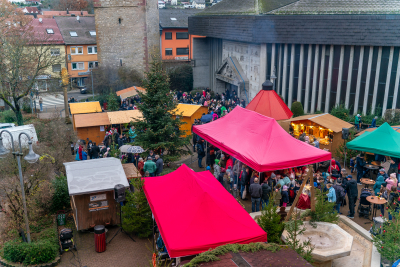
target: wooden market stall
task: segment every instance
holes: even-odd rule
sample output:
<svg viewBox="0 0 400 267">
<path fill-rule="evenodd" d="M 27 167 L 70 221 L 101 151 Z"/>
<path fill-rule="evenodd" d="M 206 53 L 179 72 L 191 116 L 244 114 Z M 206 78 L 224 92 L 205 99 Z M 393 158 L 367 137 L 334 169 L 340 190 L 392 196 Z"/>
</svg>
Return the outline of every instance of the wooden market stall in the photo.
<svg viewBox="0 0 400 267">
<path fill-rule="evenodd" d="M 143 88 L 138 86 L 134 86 L 116 92 L 117 96 L 120 96 L 121 100 L 137 95 L 137 91 L 141 91 L 139 92 L 144 93 L 147 91 Z"/>
<path fill-rule="evenodd" d="M 87 138 L 93 142 L 96 142 L 97 145 L 101 143 L 104 139 L 106 131 L 105 130 L 106 126 L 111 125 L 107 113 L 92 113 L 88 114 L 76 114 L 74 117 L 74 126 L 78 137 L 82 140 L 86 140 Z"/>
<path fill-rule="evenodd" d="M 127 164 L 122 164 L 125 174 L 128 180 L 128 181 L 133 178 L 140 178 L 142 177 L 140 173 L 137 169 L 133 163 L 125 163 Z"/>
<path fill-rule="evenodd" d="M 73 103 L 69 103 L 70 112 L 72 116 L 73 126 L 75 130 L 75 115 L 80 114 L 98 113 L 102 112 L 101 106 L 99 101 L 95 101 L 93 102 L 83 102 Z"/>
<path fill-rule="evenodd" d="M 322 149 L 326 148 L 332 153 L 336 152 L 337 148 L 345 142 L 342 138 L 342 128 L 352 128 L 353 125 L 325 112 L 324 114 L 318 114 L 306 115 L 292 118 L 287 121 L 291 123 L 293 134 L 297 139 L 303 132 L 310 138 L 310 142 L 314 142 L 314 139 L 319 139 L 320 147 Z"/>
<path fill-rule="evenodd" d="M 191 129 L 195 119 L 199 119 L 201 118 L 203 113 L 206 114 L 208 113 L 208 108 L 200 105 L 184 104 L 178 104 L 177 108 L 174 111 L 176 116 L 182 116 L 180 120 L 186 123 L 182 125 L 180 129 L 186 132 L 185 136 L 191 135 L 192 133 Z M 182 114 L 183 115 L 179 115 L 177 114 Z"/>
<path fill-rule="evenodd" d="M 92 228 L 96 225 L 115 225 L 119 223 L 119 219 L 117 205 L 114 195 L 114 188 L 117 184 L 121 184 L 126 188 L 130 187 L 120 160 L 112 157 L 93 160 L 77 161 L 64 163 L 65 166 L 72 211 L 77 230 L 83 230 Z"/>
<path fill-rule="evenodd" d="M 141 111 L 137 110 L 125 110 L 121 111 L 107 112 L 107 115 L 111 125 L 118 125 L 121 133 L 124 131 L 129 130 L 125 128 L 125 124 L 127 124 L 131 122 L 135 119 L 140 119 L 143 117 Z"/>
</svg>

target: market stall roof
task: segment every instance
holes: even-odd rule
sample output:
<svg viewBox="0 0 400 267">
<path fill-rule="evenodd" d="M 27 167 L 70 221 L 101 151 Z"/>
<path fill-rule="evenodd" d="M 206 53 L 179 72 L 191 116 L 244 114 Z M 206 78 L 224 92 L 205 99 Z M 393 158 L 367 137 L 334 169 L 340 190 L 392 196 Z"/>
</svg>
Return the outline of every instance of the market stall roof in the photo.
<svg viewBox="0 0 400 267">
<path fill-rule="evenodd" d="M 331 153 L 314 147 L 291 136 L 273 119 L 252 111 L 236 106 L 234 110 L 218 120 L 206 124 L 193 127 L 193 132 L 252 168 L 260 172 L 270 171 L 299 166 L 325 161 L 331 159 Z"/>
<path fill-rule="evenodd" d="M 179 115 L 181 112 L 183 117 L 190 117 L 198 110 L 202 107 L 201 105 L 185 104 L 178 104 L 176 109 L 172 111 L 177 115 Z"/>
<path fill-rule="evenodd" d="M 72 115 L 77 114 L 82 114 L 91 113 L 102 112 L 102 110 L 99 101 L 94 101 L 96 102 L 87 102 L 73 103 L 69 103 L 70 111 Z"/>
<path fill-rule="evenodd" d="M 236 243 L 245 244 L 253 242 L 267 242 L 267 235 L 261 228 L 222 185 L 215 178 L 209 171 L 196 173 L 184 164 L 175 171 L 164 176 L 145 178 L 144 190 L 170 257 L 174 258 L 197 254 L 228 243 Z"/>
<path fill-rule="evenodd" d="M 69 195 L 76 195 L 114 190 L 115 185 L 120 184 L 124 185 L 125 187 L 129 187 L 128 181 L 120 160 L 116 158 L 104 158 L 93 160 L 89 160 L 70 162 L 64 163 L 67 178 Z"/>
<path fill-rule="evenodd" d="M 368 128 L 356 134 L 355 136 L 360 136 L 367 132 L 372 132 L 376 130 L 378 128 L 374 127 L 376 128 Z M 391 126 L 394 131 L 395 129 L 395 131 L 400 133 L 400 125 L 396 125 L 398 126 Z"/>
<path fill-rule="evenodd" d="M 342 128 L 351 128 L 354 126 L 353 125 L 334 116 L 328 113 L 323 113 L 325 114 L 314 114 L 301 116 L 290 119 L 288 121 L 292 122 L 297 121 L 308 120 L 313 122 L 333 131 L 334 132 L 342 132 Z"/>
<path fill-rule="evenodd" d="M 86 127 L 99 126 L 110 125 L 110 122 L 107 113 L 101 112 L 103 113 L 98 113 L 80 114 L 76 114 L 74 117 L 74 123 L 76 128 Z"/>
<path fill-rule="evenodd" d="M 285 120 L 289 119 L 294 115 L 278 94 L 274 90 L 262 89 L 258 93 L 253 99 L 246 107 L 246 109 L 254 111 L 262 115 L 272 118 L 276 120 Z"/>
<path fill-rule="evenodd" d="M 138 110 L 125 110 L 121 111 L 107 112 L 108 117 L 111 124 L 120 124 L 129 123 L 134 120 L 133 119 L 133 118 L 140 119 L 142 118 L 142 113 Z"/>
<path fill-rule="evenodd" d="M 133 96 L 137 94 L 137 91 L 135 90 L 141 91 L 143 94 L 146 90 L 143 88 L 138 86 L 134 86 L 116 92 L 117 96 L 119 96 L 122 98 L 120 99 L 125 99 L 125 98 Z"/>
<path fill-rule="evenodd" d="M 400 133 L 395 131 L 388 123 L 385 123 L 372 132 L 367 132 L 361 136 L 354 139 L 346 144 L 347 148 L 350 149 L 362 151 L 388 156 L 400 158 Z"/>
</svg>

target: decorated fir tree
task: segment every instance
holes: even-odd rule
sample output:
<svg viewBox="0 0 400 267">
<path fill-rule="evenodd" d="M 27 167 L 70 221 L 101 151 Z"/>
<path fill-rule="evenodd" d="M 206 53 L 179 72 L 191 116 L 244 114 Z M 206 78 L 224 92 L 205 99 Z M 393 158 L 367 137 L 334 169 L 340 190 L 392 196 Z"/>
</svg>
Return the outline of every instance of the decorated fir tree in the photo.
<svg viewBox="0 0 400 267">
<path fill-rule="evenodd" d="M 144 179 L 131 179 L 130 182 L 134 187 L 134 193 L 126 193 L 126 204 L 122 208 L 122 222 L 124 230 L 135 233 L 139 238 L 145 238 L 151 236 L 152 232 L 152 212 L 151 210 L 144 192 Z"/>
<path fill-rule="evenodd" d="M 191 137 L 183 137 L 186 133 L 179 128 L 184 123 L 179 119 L 179 115 L 175 111 L 178 104 L 174 99 L 170 91 L 169 80 L 168 76 L 162 67 L 162 63 L 158 56 L 153 56 L 149 72 L 146 73 L 146 77 L 143 81 L 142 86 L 146 89 L 145 93 L 138 91 L 141 101 L 137 108 L 142 112 L 143 118 L 139 120 L 136 119 L 133 123 L 136 129 L 137 136 L 134 142 L 145 149 L 154 150 L 156 154 L 164 153 L 164 162 L 173 161 L 179 159 L 181 155 L 188 154 L 190 150 L 187 146 Z"/>
<path fill-rule="evenodd" d="M 388 210 L 392 217 L 392 220 L 387 222 L 383 224 L 381 233 L 377 234 L 378 235 L 373 236 L 373 243 L 376 247 L 378 251 L 381 255 L 383 259 L 388 261 L 392 263 L 400 259 L 400 218 L 399 211 L 396 211 L 389 206 Z"/>
<path fill-rule="evenodd" d="M 274 204 L 273 200 L 274 200 L 273 194 L 271 194 L 270 199 L 270 200 L 267 206 L 265 206 L 261 213 L 261 215 L 258 219 L 258 223 L 262 229 L 266 232 L 267 232 L 268 237 L 268 241 L 271 243 L 280 243 L 281 241 L 281 236 L 284 229 L 284 225 L 281 221 L 281 216 L 277 213 L 277 208 Z"/>
</svg>

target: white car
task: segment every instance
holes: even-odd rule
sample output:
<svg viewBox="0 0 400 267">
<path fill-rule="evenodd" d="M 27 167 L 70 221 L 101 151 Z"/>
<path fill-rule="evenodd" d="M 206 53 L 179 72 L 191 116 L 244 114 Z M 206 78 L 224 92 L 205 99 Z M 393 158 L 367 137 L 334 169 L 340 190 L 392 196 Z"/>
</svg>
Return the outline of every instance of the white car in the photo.
<svg viewBox="0 0 400 267">
<path fill-rule="evenodd" d="M 0 129 L 4 129 L 8 128 L 15 127 L 15 124 L 13 123 L 0 123 Z"/>
</svg>

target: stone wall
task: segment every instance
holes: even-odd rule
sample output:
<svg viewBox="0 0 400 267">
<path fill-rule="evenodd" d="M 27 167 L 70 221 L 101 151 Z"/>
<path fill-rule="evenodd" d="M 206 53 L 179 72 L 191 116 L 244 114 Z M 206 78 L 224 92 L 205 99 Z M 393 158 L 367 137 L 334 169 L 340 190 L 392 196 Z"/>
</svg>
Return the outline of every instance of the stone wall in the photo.
<svg viewBox="0 0 400 267">
<path fill-rule="evenodd" d="M 249 44 L 241 42 L 237 42 L 225 40 L 223 40 L 223 50 L 222 59 L 229 57 L 235 56 L 239 62 L 249 81 L 250 88 L 246 88 L 249 100 L 250 101 L 254 98 L 261 88 L 259 83 L 265 82 L 260 80 L 260 58 L 261 46 L 258 44 Z"/>
<path fill-rule="evenodd" d="M 98 55 L 98 59 L 101 65 L 106 66 L 124 66 L 135 69 L 142 73 L 147 70 L 151 51 L 159 55 L 159 22 L 157 0 L 94 0 L 97 37 Z"/>
</svg>

